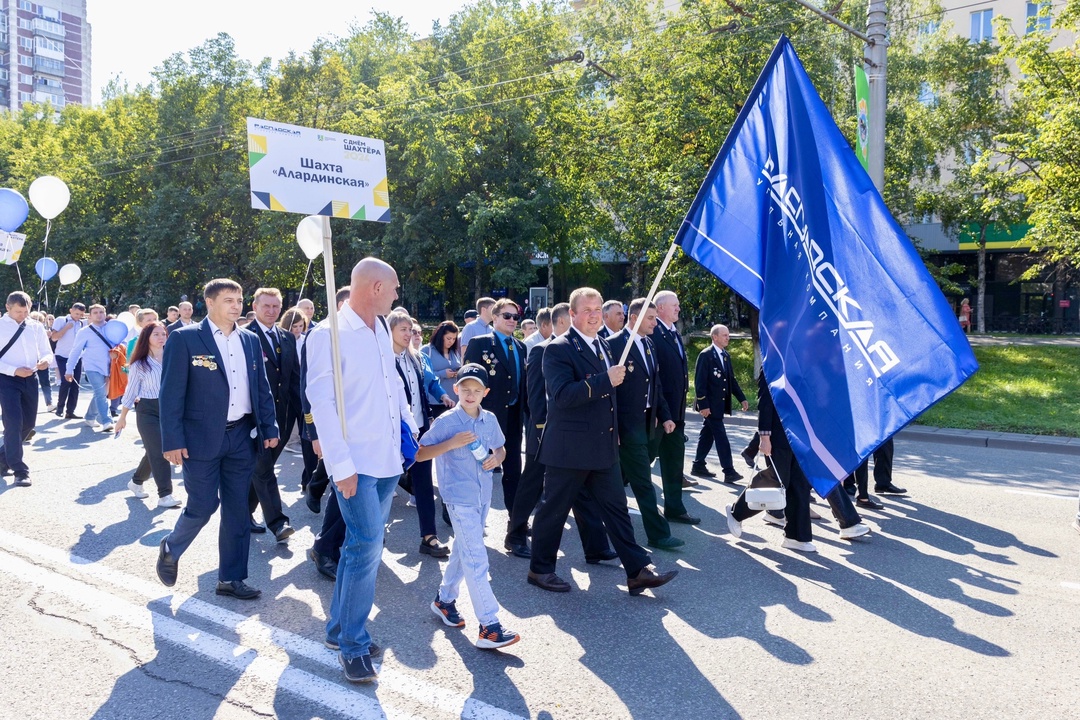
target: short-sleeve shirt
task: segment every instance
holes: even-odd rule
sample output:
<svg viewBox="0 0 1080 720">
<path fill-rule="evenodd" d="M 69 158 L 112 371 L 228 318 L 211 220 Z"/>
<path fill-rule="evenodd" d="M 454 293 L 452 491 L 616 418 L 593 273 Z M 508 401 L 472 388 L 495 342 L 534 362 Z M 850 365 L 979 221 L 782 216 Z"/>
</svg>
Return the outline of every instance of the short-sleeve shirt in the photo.
<svg viewBox="0 0 1080 720">
<path fill-rule="evenodd" d="M 490 506 L 492 487 L 492 471 L 481 469 L 482 462 L 475 459 L 469 446 L 451 450 L 435 458 L 436 474 L 441 497 L 447 504 L 480 507 Z M 481 408 L 477 418 L 473 418 L 458 405 L 454 409 L 439 416 L 420 440 L 420 444 L 425 446 L 436 445 L 451 438 L 460 432 L 473 432 L 487 451 L 493 451 L 505 445 L 505 438 L 493 413 Z"/>
</svg>

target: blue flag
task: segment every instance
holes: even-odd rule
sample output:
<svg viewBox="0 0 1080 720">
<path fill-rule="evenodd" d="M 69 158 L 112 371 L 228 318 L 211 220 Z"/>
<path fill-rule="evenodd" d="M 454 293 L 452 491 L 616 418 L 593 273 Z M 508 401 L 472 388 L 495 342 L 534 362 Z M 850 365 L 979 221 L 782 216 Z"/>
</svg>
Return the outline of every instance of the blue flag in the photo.
<svg viewBox="0 0 1080 720">
<path fill-rule="evenodd" d="M 831 117 L 786 37 L 781 37 L 708 174 L 674 241 L 686 252 L 759 309 L 764 372 L 795 457 L 818 493 L 824 496 L 879 445 L 967 379 L 979 367 L 952 310 Z"/>
</svg>

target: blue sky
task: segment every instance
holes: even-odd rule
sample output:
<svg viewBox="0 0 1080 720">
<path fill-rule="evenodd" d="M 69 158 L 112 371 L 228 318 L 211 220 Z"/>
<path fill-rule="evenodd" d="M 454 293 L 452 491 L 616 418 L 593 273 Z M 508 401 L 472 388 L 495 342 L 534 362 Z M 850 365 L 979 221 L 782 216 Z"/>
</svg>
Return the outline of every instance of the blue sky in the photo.
<svg viewBox="0 0 1080 720">
<path fill-rule="evenodd" d="M 95 102 L 99 100 L 102 87 L 117 75 L 132 85 L 149 83 L 151 70 L 174 52 L 184 52 L 223 31 L 235 38 L 238 54 L 254 63 L 267 56 L 280 60 L 291 50 L 306 51 L 318 37 L 343 36 L 351 24 L 365 24 L 375 9 L 403 17 L 415 34 L 427 35 L 435 19 L 446 22 L 450 15 L 470 3 L 466 0 L 370 0 L 366 1 L 322 0 L 306 3 L 254 2 L 250 0 L 189 0 L 185 3 L 161 4 L 144 0 L 88 0 L 88 19 L 92 26 L 92 82 Z M 313 12 L 303 13 L 308 8 L 318 8 Z"/>
</svg>

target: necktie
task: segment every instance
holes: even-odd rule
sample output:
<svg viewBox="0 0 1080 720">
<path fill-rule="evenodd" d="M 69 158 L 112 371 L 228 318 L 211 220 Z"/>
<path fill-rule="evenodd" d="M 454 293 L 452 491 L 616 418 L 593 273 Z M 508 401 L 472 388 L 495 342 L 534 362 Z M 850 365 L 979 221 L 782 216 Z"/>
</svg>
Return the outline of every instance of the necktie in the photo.
<svg viewBox="0 0 1080 720">
<path fill-rule="evenodd" d="M 280 339 L 277 328 L 271 328 L 270 333 L 270 337 L 271 343 L 278 357 L 280 357 L 281 352 L 280 343 Z"/>
<path fill-rule="evenodd" d="M 596 354 L 599 360 L 606 365 L 604 362 L 604 356 L 599 339 L 594 339 L 593 345 Z"/>
<path fill-rule="evenodd" d="M 724 351 L 720 350 L 717 353 L 719 359 L 719 363 L 721 371 L 725 371 Z"/>
</svg>

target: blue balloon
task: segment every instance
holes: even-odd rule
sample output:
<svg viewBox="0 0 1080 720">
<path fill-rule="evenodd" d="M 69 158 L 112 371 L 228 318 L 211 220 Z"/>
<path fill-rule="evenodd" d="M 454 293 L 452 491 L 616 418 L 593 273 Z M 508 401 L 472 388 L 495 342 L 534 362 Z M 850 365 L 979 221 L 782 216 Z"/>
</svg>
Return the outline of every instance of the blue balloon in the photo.
<svg viewBox="0 0 1080 720">
<path fill-rule="evenodd" d="M 127 326 L 121 321 L 113 319 L 107 322 L 104 327 L 103 334 L 114 346 L 122 343 L 127 339 L 129 331 Z"/>
<path fill-rule="evenodd" d="M 44 257 L 36 261 L 35 266 L 35 271 L 44 282 L 51 280 L 57 273 L 59 268 L 58 263 L 53 259 L 48 257 Z"/>
<path fill-rule="evenodd" d="M 23 196 L 18 192 L 9 188 L 2 188 L 0 192 L 0 230 L 8 232 L 14 232 L 21 226 L 28 216 L 29 212 L 29 205 Z"/>
</svg>

